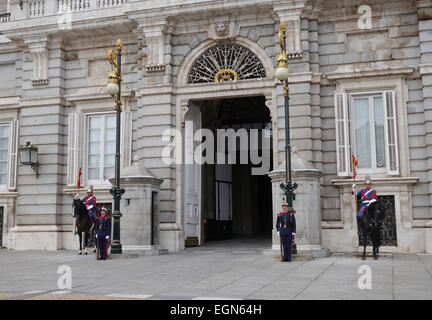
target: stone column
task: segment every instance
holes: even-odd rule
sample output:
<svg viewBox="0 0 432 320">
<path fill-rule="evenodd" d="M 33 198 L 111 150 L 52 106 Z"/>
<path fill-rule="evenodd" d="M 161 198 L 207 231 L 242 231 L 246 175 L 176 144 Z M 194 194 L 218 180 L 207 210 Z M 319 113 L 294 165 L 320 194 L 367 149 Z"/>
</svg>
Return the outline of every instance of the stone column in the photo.
<svg viewBox="0 0 432 320">
<path fill-rule="evenodd" d="M 156 255 L 169 252 L 167 249 L 161 249 L 159 242 L 159 202 L 160 186 L 163 180 L 155 178 L 135 157 L 132 165 L 124 169 L 121 173 L 120 184 L 126 191 L 122 198 L 121 203 L 120 210 L 122 214 L 121 221 L 121 236 L 122 248 L 124 253 L 134 253 L 142 255 Z M 114 184 L 114 177 L 109 181 Z"/>
<path fill-rule="evenodd" d="M 296 212 L 296 233 L 295 240 L 299 254 L 311 254 L 315 257 L 328 256 L 329 250 L 322 248 L 321 221 L 320 186 L 319 180 L 321 176 L 321 172 L 313 167 L 306 161 L 298 156 L 296 148 L 293 148 L 292 159 L 293 181 L 297 183 L 298 187 L 295 192 L 296 196 L 293 205 Z M 285 181 L 285 170 L 279 169 L 273 171 L 268 174 L 271 179 L 273 196 L 273 228 L 272 237 L 273 241 L 272 250 L 279 252 L 280 248 L 280 241 L 276 229 L 276 215 L 281 209 L 281 204 L 284 194 L 279 185 Z M 285 168 L 284 164 L 279 168 Z"/>
</svg>

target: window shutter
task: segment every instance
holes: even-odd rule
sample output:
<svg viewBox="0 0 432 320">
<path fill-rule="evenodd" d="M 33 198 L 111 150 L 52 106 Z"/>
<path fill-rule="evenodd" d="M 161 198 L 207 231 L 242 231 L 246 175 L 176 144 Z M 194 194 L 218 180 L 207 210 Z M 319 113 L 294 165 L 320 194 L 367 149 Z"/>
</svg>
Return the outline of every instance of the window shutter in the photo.
<svg viewBox="0 0 432 320">
<path fill-rule="evenodd" d="M 121 139 L 120 150 L 121 156 L 120 163 L 122 169 L 131 165 L 132 138 L 132 111 L 123 111 L 121 114 Z"/>
<path fill-rule="evenodd" d="M 76 114 L 70 114 L 68 117 L 68 144 L 67 167 L 67 185 L 70 186 L 76 185 L 76 181 L 77 177 L 76 178 L 75 172 L 76 160 L 75 162 L 76 138 L 75 131 L 76 127 L 75 122 L 76 124 Z"/>
<path fill-rule="evenodd" d="M 349 176 L 352 169 L 351 159 L 350 132 L 350 123 L 348 106 L 347 101 L 347 95 L 344 93 L 335 93 L 335 118 L 336 140 L 337 171 L 337 176 Z"/>
<path fill-rule="evenodd" d="M 390 175 L 399 175 L 399 161 L 398 152 L 397 129 L 396 116 L 395 91 L 384 91 L 384 103 L 385 125 L 385 129 L 386 145 L 387 173 Z"/>
<path fill-rule="evenodd" d="M 75 187 L 78 178 L 79 168 L 83 169 L 82 170 L 81 182 L 81 186 L 85 185 L 87 180 L 87 175 L 85 165 L 85 152 L 87 145 L 86 137 L 87 137 L 86 125 L 85 123 L 86 119 L 86 115 L 83 113 L 76 113 L 75 134 L 76 139 L 75 158 L 76 165 L 75 166 Z"/>
<path fill-rule="evenodd" d="M 8 179 L 7 188 L 10 190 L 16 190 L 17 172 L 17 164 L 18 158 L 17 160 L 18 148 L 18 124 L 19 126 L 18 119 L 10 122 L 10 134 L 9 151 L 8 149 L 9 154 L 8 165 L 9 163 L 8 174 Z"/>
<path fill-rule="evenodd" d="M 84 177 L 83 158 L 83 151 L 85 147 L 84 136 L 84 114 L 78 113 L 73 113 L 68 116 L 68 146 L 67 169 L 67 182 L 68 186 L 76 186 L 79 172 L 79 168 L 83 168 L 82 169 L 83 174 L 81 178 L 81 183 L 83 186 Z"/>
</svg>

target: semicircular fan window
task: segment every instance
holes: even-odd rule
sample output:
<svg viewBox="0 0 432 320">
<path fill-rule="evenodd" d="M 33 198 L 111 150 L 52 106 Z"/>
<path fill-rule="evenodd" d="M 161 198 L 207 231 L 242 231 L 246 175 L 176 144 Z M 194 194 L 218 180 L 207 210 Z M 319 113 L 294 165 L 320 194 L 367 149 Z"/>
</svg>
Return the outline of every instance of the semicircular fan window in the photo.
<svg viewBox="0 0 432 320">
<path fill-rule="evenodd" d="M 201 54 L 196 60 L 192 66 L 187 79 L 188 84 L 228 81 L 262 78 L 266 77 L 266 73 L 263 65 L 259 58 L 250 50 L 238 44 L 219 44 L 208 49 Z"/>
</svg>

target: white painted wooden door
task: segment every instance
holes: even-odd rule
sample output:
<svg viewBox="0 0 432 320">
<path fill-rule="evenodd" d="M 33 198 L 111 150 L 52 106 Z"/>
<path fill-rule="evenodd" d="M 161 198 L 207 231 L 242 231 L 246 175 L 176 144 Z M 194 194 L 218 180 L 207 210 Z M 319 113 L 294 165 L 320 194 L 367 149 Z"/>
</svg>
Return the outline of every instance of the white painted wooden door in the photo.
<svg viewBox="0 0 432 320">
<path fill-rule="evenodd" d="M 184 167 L 185 185 L 185 197 L 184 201 L 185 205 L 184 209 L 185 221 L 185 237 L 188 238 L 198 237 L 198 243 L 201 244 L 201 237 L 200 233 L 201 223 L 200 201 L 201 193 L 201 165 L 195 162 L 193 154 L 196 148 L 201 143 L 198 141 L 194 141 L 193 138 L 196 131 L 201 128 L 201 113 L 198 107 L 190 105 L 188 111 L 185 116 L 185 163 Z"/>
</svg>

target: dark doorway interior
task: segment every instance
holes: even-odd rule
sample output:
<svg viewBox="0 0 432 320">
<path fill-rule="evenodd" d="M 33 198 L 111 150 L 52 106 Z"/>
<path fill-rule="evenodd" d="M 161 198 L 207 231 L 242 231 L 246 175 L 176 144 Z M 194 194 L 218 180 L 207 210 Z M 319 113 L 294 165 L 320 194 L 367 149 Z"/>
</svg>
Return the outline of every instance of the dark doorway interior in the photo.
<svg viewBox="0 0 432 320">
<path fill-rule="evenodd" d="M 252 167 L 260 167 L 262 164 L 252 165 L 249 155 L 247 164 L 240 164 L 240 151 L 236 151 L 236 164 L 202 164 L 202 195 L 201 206 L 203 242 L 214 240 L 222 240 L 244 236 L 271 237 L 272 223 L 272 196 L 270 178 L 266 175 L 251 175 Z M 248 139 L 250 139 L 250 129 L 271 129 L 271 121 L 269 109 L 265 105 L 265 97 L 251 97 L 193 102 L 200 107 L 202 120 L 202 128 L 211 129 L 217 138 L 216 129 L 246 129 L 248 133 Z M 270 158 L 270 172 L 272 168 L 272 141 L 270 132 L 269 148 Z M 258 148 L 259 156 L 263 153 L 261 143 Z M 217 151 L 218 144 L 215 138 L 215 151 Z"/>
</svg>

